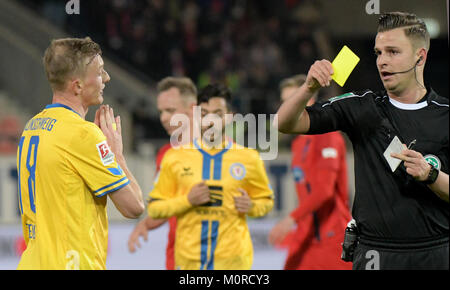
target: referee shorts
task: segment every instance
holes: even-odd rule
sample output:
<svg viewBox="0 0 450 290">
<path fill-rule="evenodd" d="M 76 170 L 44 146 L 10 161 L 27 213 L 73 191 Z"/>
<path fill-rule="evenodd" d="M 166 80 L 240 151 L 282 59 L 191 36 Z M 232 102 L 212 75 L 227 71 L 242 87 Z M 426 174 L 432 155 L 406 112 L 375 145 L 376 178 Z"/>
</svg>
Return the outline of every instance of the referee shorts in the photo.
<svg viewBox="0 0 450 290">
<path fill-rule="evenodd" d="M 428 241 L 417 243 L 410 243 L 386 242 L 360 237 L 359 242 L 354 253 L 353 266 L 353 270 L 449 270 L 449 237 L 445 236 Z"/>
</svg>

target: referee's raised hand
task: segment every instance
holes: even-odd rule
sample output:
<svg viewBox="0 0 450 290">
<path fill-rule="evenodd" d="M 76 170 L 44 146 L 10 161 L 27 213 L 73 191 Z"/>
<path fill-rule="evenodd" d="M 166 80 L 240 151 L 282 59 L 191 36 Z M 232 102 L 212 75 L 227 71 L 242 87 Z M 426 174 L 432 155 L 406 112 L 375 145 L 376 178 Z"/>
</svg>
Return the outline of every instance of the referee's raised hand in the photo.
<svg viewBox="0 0 450 290">
<path fill-rule="evenodd" d="M 334 72 L 331 64 L 327 59 L 321 59 L 323 60 L 318 60 L 314 62 L 314 63 L 310 68 L 307 75 L 306 82 L 305 82 L 307 87 L 311 92 L 315 92 L 322 87 L 326 87 L 331 84 L 332 76 Z"/>
</svg>

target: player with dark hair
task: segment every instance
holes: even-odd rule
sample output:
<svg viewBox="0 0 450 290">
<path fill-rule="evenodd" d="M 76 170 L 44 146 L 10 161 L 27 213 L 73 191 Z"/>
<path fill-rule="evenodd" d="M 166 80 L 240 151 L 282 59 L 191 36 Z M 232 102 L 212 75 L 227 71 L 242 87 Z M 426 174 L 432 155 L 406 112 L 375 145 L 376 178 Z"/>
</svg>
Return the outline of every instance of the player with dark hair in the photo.
<svg viewBox="0 0 450 290">
<path fill-rule="evenodd" d="M 333 68 L 328 60 L 317 61 L 311 66 L 305 83 L 296 90 L 291 98 L 282 104 L 278 111 L 279 131 L 287 133 L 315 134 L 343 130 L 353 143 L 355 162 L 355 182 L 356 190 L 352 213 L 356 223 L 356 231 L 360 237 L 356 239 L 353 263 L 353 269 L 449 269 L 449 180 L 448 99 L 442 97 L 424 85 L 423 72 L 429 49 L 429 36 L 425 23 L 413 14 L 398 12 L 381 14 L 374 47 L 377 68 L 385 91 L 377 93 L 370 91 L 348 93 L 307 107 L 307 102 L 319 89 L 330 84 Z M 403 151 L 395 150 L 396 143 L 403 147 Z M 399 166 L 395 166 L 397 160 L 404 161 Z"/>
<path fill-rule="evenodd" d="M 168 149 L 162 161 L 160 173 L 150 194 L 151 201 L 148 206 L 149 217 L 160 219 L 177 216 L 175 248 L 175 268 L 183 270 L 194 269 L 206 270 L 223 269 L 250 269 L 253 261 L 253 247 L 246 220 L 247 216 L 258 217 L 266 215 L 273 208 L 273 194 L 261 158 L 256 150 L 242 147 L 228 140 L 223 133 L 225 129 L 225 118 L 229 111 L 229 90 L 218 85 L 208 85 L 199 93 L 198 102 L 201 108 L 202 119 L 201 126 L 201 139 L 194 139 L 190 146 Z"/>
</svg>

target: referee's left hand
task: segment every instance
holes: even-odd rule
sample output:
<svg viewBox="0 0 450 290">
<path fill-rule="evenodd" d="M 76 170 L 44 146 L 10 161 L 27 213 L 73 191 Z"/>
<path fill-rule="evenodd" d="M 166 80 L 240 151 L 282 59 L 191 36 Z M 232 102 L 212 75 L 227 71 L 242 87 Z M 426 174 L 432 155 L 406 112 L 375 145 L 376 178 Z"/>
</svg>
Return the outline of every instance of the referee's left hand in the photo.
<svg viewBox="0 0 450 290">
<path fill-rule="evenodd" d="M 420 152 L 415 151 L 410 149 L 404 149 L 400 154 L 396 153 L 391 153 L 391 157 L 393 157 L 404 161 L 404 165 L 408 174 L 412 176 L 416 180 L 421 181 L 425 181 L 428 177 L 431 168 L 429 163 L 425 159 Z"/>
</svg>

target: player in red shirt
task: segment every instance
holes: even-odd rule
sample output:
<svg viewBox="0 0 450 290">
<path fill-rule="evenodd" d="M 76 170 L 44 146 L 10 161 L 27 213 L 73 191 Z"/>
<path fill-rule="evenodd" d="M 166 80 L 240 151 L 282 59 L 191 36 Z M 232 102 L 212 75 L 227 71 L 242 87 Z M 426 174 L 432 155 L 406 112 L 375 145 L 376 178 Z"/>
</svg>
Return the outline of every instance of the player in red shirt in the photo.
<svg viewBox="0 0 450 290">
<path fill-rule="evenodd" d="M 286 217 L 274 226 L 269 235 L 269 243 L 288 248 L 288 256 L 285 263 L 284 269 L 290 270 L 313 269 L 351 269 L 352 265 L 341 260 L 342 243 L 346 226 L 351 217 L 348 205 L 348 186 L 345 141 L 339 132 L 317 135 L 300 135 L 294 139 L 291 146 L 292 152 L 292 169 L 298 198 L 299 206 Z M 282 82 L 280 86 L 283 101 L 289 97 L 295 89 L 299 87 L 305 80 L 306 76 L 302 75 L 297 75 Z"/>
<path fill-rule="evenodd" d="M 188 128 L 181 128 L 178 126 L 170 126 L 170 120 L 176 114 L 185 114 L 191 121 L 193 109 L 197 102 L 197 91 L 195 86 L 190 79 L 183 77 L 168 77 L 163 79 L 158 83 L 157 88 L 158 93 L 157 100 L 157 105 L 160 116 L 160 121 L 167 133 L 171 136 L 175 131 L 179 129 L 183 132 L 188 132 L 189 136 L 192 136 L 192 125 Z M 138 223 L 133 231 L 130 235 L 128 242 L 129 251 L 132 253 L 136 251 L 136 247 L 140 247 L 139 237 L 142 237 L 146 242 L 148 238 L 148 232 L 159 227 L 167 221 L 169 222 L 169 228 L 168 241 L 166 251 L 166 269 L 170 270 L 174 270 L 174 247 L 176 232 L 176 217 L 165 219 L 154 219 L 148 216 Z M 156 156 L 156 177 L 158 175 L 163 157 L 166 151 L 171 148 L 171 144 L 169 143 L 161 147 Z M 189 140 L 180 140 L 176 140 L 177 146 Z"/>
</svg>

